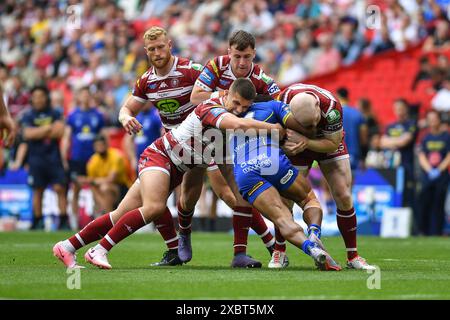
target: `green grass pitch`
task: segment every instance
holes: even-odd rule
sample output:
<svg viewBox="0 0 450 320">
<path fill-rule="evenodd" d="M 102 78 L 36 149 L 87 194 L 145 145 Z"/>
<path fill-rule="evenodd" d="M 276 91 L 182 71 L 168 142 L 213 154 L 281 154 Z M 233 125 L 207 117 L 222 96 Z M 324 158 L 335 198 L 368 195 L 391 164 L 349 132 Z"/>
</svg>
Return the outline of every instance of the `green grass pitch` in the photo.
<svg viewBox="0 0 450 320">
<path fill-rule="evenodd" d="M 232 256 L 232 234 L 193 233 L 194 258 L 190 263 L 182 266 L 161 268 L 149 267 L 148 264 L 159 260 L 165 248 L 162 240 L 158 234 L 138 234 L 132 236 L 113 249 L 109 256 L 113 270 L 100 270 L 83 262 L 86 249 L 80 250 L 78 260 L 87 267 L 80 272 L 81 289 L 68 290 L 67 285 L 69 275 L 63 265 L 53 257 L 51 250 L 54 243 L 68 236 L 68 233 L 55 233 L 26 232 L 22 233 L 0 233 L 0 299 L 213 299 L 450 299 L 450 238 L 438 238 L 381 239 L 376 237 L 359 237 L 359 252 L 372 264 L 379 266 L 381 273 L 381 289 L 368 289 L 367 280 L 372 275 L 364 271 L 346 270 L 339 272 L 322 272 L 315 270 L 312 260 L 294 247 L 288 244 L 289 268 L 281 270 L 271 270 L 266 267 L 270 256 L 257 236 L 249 236 L 249 253 L 263 262 L 263 269 L 233 269 L 229 267 Z M 345 254 L 342 239 L 337 236 L 323 239 L 327 248 L 337 261 L 345 265 Z"/>
</svg>

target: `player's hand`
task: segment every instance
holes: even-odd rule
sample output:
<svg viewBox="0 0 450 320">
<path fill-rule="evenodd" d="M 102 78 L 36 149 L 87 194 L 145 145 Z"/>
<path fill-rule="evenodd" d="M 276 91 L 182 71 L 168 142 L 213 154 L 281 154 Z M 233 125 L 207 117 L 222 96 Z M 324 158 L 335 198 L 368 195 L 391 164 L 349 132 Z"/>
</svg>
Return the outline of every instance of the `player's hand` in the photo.
<svg viewBox="0 0 450 320">
<path fill-rule="evenodd" d="M 128 115 L 124 115 L 119 117 L 119 120 L 126 131 L 130 135 L 138 133 L 142 128 L 142 126 L 138 120 L 134 117 Z"/>
<path fill-rule="evenodd" d="M 308 143 L 309 139 L 306 137 L 296 132 L 291 130 L 287 130 L 287 135 L 288 141 L 286 141 L 284 145 L 284 149 L 287 154 L 291 156 L 299 153 L 304 151 L 308 147 Z"/>
<path fill-rule="evenodd" d="M 12 118 L 8 115 L 6 116 L 0 117 L 0 139 L 4 140 L 4 146 L 7 147 L 11 147 L 15 140 L 16 135 L 15 124 Z"/>
<path fill-rule="evenodd" d="M 283 140 L 283 139 L 286 134 L 286 130 L 283 126 L 278 123 L 277 123 L 274 125 L 274 129 L 277 130 L 278 130 L 279 136 L 279 140 Z"/>
<path fill-rule="evenodd" d="M 20 167 L 20 163 L 17 161 L 12 161 L 14 162 L 10 163 L 9 168 L 9 170 L 13 171 L 17 171 Z"/>
</svg>

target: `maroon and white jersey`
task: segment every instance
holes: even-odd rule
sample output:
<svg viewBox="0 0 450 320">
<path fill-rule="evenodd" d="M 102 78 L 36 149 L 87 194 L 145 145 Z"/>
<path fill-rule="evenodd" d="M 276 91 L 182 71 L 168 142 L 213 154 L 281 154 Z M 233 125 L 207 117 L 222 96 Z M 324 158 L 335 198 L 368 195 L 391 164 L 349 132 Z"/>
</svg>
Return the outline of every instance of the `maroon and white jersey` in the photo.
<svg viewBox="0 0 450 320">
<path fill-rule="evenodd" d="M 197 106 L 179 126 L 167 133 L 161 138 L 164 145 L 164 151 L 180 171 L 184 172 L 194 167 L 199 166 L 205 167 L 210 166 L 213 162 L 213 151 L 216 149 L 218 141 L 213 141 L 213 138 L 222 137 L 222 133 L 219 129 L 220 123 L 228 113 L 224 106 L 223 98 L 205 100 L 204 102 Z M 213 129 L 206 134 L 204 133 L 209 129 Z"/>
<path fill-rule="evenodd" d="M 149 68 L 136 82 L 135 86 L 132 92 L 134 98 L 143 103 L 150 101 L 159 110 L 161 119 L 164 127 L 169 130 L 174 128 L 182 122 L 192 111 L 196 107 L 190 101 L 190 97 L 194 84 L 202 69 L 202 65 L 195 63 L 188 59 L 175 56 L 175 60 L 172 68 L 168 74 L 162 77 L 158 76 L 153 67 Z"/>
<path fill-rule="evenodd" d="M 228 90 L 233 82 L 236 78 L 232 71 L 230 62 L 231 58 L 227 55 L 219 56 L 209 61 L 206 65 L 195 83 L 196 86 L 198 86 L 204 90 L 212 92 L 215 91 Z M 246 77 L 252 81 L 258 94 L 270 94 L 274 99 L 279 94 L 280 90 L 278 86 L 273 79 L 266 75 L 260 67 L 252 63 L 251 69 L 249 73 Z"/>
<path fill-rule="evenodd" d="M 315 96 L 319 103 L 322 117 L 317 127 L 317 135 L 318 137 L 335 133 L 343 130 L 343 114 L 342 107 L 338 99 L 330 92 L 317 86 L 298 83 L 290 86 L 283 90 L 277 99 L 287 104 L 288 104 L 296 94 L 304 92 Z"/>
</svg>

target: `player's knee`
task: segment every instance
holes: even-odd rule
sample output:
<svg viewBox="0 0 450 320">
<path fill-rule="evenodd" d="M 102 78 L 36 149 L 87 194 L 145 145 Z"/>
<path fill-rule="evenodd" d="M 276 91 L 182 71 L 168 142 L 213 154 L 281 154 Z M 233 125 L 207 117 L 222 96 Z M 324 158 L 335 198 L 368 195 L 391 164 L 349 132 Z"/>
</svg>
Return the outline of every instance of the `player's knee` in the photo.
<svg viewBox="0 0 450 320">
<path fill-rule="evenodd" d="M 166 204 L 164 203 L 153 203 L 151 204 L 145 205 L 141 208 L 141 212 L 144 216 L 147 221 L 155 219 L 159 217 L 164 213 L 166 208 Z"/>
<path fill-rule="evenodd" d="M 335 199 L 337 207 L 342 209 L 345 210 L 349 210 L 352 206 L 352 198 L 350 190 L 347 188 L 341 188 L 335 192 Z"/>
</svg>

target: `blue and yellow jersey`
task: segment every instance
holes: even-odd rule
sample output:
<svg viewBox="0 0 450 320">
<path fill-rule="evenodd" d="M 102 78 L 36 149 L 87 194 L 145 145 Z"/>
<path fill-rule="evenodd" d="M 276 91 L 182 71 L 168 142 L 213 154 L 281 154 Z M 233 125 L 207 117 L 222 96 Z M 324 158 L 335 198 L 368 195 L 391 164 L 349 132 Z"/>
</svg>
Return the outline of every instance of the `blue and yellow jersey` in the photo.
<svg viewBox="0 0 450 320">
<path fill-rule="evenodd" d="M 240 115 L 240 117 L 247 118 L 251 118 L 255 120 L 271 123 L 273 124 L 278 123 L 285 126 L 287 120 L 291 115 L 290 106 L 282 102 L 273 100 L 274 101 L 255 103 L 244 113 Z M 234 138 L 234 143 L 232 143 L 234 164 L 238 164 L 249 159 L 251 153 L 256 151 L 263 147 L 267 147 L 274 146 L 278 149 L 278 140 L 273 142 L 269 131 L 267 134 L 262 135 L 262 134 L 253 136 L 243 133 L 244 134 L 235 133 Z"/>
</svg>

